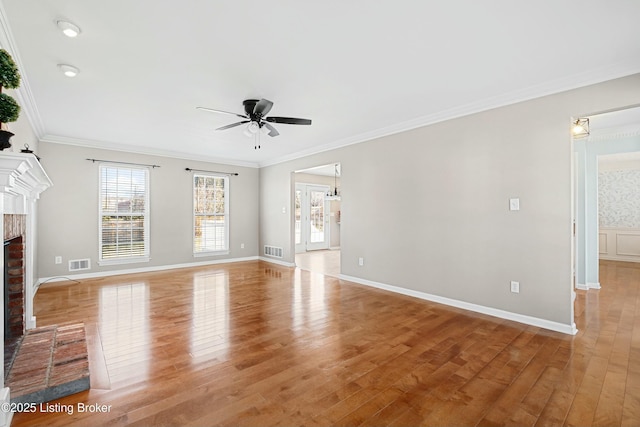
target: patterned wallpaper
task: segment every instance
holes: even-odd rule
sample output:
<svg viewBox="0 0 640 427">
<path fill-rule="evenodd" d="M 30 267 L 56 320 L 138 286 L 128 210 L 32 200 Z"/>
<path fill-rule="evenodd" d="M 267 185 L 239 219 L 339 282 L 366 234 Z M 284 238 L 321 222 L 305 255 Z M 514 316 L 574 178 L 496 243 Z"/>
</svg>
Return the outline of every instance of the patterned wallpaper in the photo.
<svg viewBox="0 0 640 427">
<path fill-rule="evenodd" d="M 599 173 L 598 192 L 599 226 L 605 227 L 640 228 L 640 170 L 634 169 L 632 170 L 621 170 L 603 171 Z"/>
</svg>

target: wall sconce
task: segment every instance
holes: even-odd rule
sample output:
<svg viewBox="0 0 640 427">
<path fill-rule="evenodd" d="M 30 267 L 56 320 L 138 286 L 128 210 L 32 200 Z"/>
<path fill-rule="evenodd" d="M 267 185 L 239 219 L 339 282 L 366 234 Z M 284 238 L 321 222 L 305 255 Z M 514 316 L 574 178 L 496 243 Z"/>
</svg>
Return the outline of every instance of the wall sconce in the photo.
<svg viewBox="0 0 640 427">
<path fill-rule="evenodd" d="M 573 121 L 572 126 L 571 133 L 574 138 L 579 138 L 584 137 L 589 135 L 589 118 L 579 118 Z"/>
</svg>

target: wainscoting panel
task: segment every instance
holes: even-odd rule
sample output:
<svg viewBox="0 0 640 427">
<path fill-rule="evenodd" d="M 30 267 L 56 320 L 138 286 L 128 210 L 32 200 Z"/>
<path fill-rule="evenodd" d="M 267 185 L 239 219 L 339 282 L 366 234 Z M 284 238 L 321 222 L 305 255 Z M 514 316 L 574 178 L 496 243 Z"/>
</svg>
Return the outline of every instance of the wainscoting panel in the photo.
<svg viewBox="0 0 640 427">
<path fill-rule="evenodd" d="M 600 233 L 599 231 L 599 254 L 605 254 L 605 256 L 608 252 L 608 245 L 607 234 L 601 231 Z"/>
<path fill-rule="evenodd" d="M 640 262 L 640 229 L 636 228 L 625 228 L 601 227 L 599 231 L 599 253 L 601 259 L 634 262 Z"/>
</svg>

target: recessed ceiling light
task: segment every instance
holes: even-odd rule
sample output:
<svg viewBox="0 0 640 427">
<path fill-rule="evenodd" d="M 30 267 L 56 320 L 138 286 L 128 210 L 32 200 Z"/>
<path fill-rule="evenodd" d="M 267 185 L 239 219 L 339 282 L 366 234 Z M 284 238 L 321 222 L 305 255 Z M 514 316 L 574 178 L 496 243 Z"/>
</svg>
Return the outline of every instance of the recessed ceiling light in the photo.
<svg viewBox="0 0 640 427">
<path fill-rule="evenodd" d="M 58 67 L 64 74 L 65 76 L 70 77 L 74 77 L 79 73 L 79 69 L 73 66 L 65 64 L 59 64 Z"/>
<path fill-rule="evenodd" d="M 72 38 L 77 36 L 79 35 L 81 31 L 79 27 L 72 23 L 65 21 L 57 21 L 57 25 L 60 30 L 67 36 Z"/>
</svg>

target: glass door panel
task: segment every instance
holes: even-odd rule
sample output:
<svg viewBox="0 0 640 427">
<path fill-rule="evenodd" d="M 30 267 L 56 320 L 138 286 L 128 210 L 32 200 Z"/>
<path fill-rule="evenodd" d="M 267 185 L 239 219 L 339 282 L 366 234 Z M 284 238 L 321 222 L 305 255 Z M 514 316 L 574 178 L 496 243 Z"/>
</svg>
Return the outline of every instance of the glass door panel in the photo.
<svg viewBox="0 0 640 427">
<path fill-rule="evenodd" d="M 328 224 L 325 206 L 326 206 L 325 198 L 326 188 L 322 187 L 309 186 L 307 190 L 309 211 L 308 222 L 309 229 L 308 234 L 307 250 L 327 249 L 329 245 L 328 232 Z"/>
<path fill-rule="evenodd" d="M 295 192 L 294 209 L 294 225 L 295 247 L 295 252 L 297 253 L 304 252 L 306 249 L 305 241 L 303 235 L 304 235 L 303 224 L 302 219 L 304 215 L 303 208 L 305 187 L 297 184 Z"/>
</svg>

